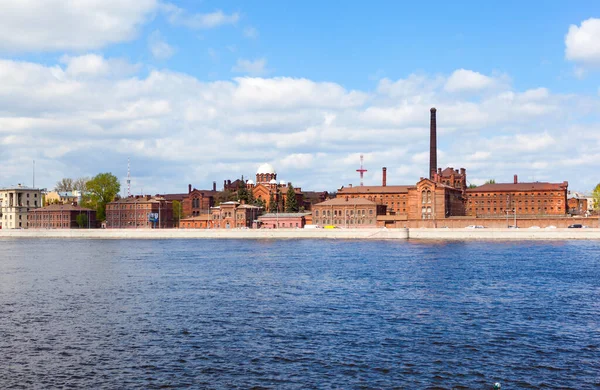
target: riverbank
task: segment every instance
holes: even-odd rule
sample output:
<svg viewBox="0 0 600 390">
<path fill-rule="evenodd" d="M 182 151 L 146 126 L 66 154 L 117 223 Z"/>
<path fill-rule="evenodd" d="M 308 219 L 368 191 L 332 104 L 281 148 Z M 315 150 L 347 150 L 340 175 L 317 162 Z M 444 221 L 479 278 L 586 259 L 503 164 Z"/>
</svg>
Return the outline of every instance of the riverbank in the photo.
<svg viewBox="0 0 600 390">
<path fill-rule="evenodd" d="M 0 230 L 0 238 L 67 238 L 100 239 L 349 239 L 372 240 L 401 240 L 408 239 L 431 240 L 554 240 L 576 239 L 600 240 L 600 229 L 449 229 L 445 228 L 431 229 L 407 229 L 403 228 L 393 229 L 379 228 L 375 229 L 230 229 L 100 229 L 64 229 L 46 229 Z"/>
</svg>

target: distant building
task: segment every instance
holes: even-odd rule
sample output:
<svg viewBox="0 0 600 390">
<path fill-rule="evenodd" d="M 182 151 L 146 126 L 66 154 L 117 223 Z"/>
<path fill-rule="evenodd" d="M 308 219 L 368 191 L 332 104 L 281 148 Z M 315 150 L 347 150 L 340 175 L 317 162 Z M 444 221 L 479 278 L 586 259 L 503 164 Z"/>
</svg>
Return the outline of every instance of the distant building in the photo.
<svg viewBox="0 0 600 390">
<path fill-rule="evenodd" d="M 45 202 L 44 206 L 52 204 L 68 204 L 79 203 L 80 199 L 80 192 L 70 192 L 52 191 L 45 194 Z"/>
<path fill-rule="evenodd" d="M 196 216 L 181 219 L 179 223 L 179 227 L 183 229 L 205 229 L 209 228 L 211 220 L 211 214 L 204 214 Z"/>
<path fill-rule="evenodd" d="M 253 222 L 257 219 L 262 210 L 260 207 L 240 203 L 233 201 L 223 202 L 218 206 L 210 208 L 210 224 L 209 228 L 219 228 L 223 229 L 236 228 L 250 228 L 253 226 Z"/>
<path fill-rule="evenodd" d="M 53 204 L 40 208 L 31 211 L 29 217 L 29 228 L 64 229 L 87 228 L 97 228 L 96 211 L 75 205 L 67 204 Z"/>
<path fill-rule="evenodd" d="M 516 174 L 513 183 L 505 183 L 487 184 L 466 190 L 467 198 L 467 215 L 475 217 L 500 217 L 515 214 L 522 216 L 566 216 L 569 210 L 567 199 L 568 182 L 558 183 L 532 182 L 519 182 Z"/>
<path fill-rule="evenodd" d="M 348 228 L 377 227 L 377 215 L 385 215 L 386 209 L 385 205 L 378 204 L 373 201 L 359 197 L 351 198 L 347 196 L 345 197 L 339 197 L 332 199 L 313 205 L 312 216 L 312 223 L 317 225 L 326 226 L 331 225 Z"/>
<path fill-rule="evenodd" d="M 257 227 L 265 229 L 290 228 L 304 228 L 306 221 L 306 217 L 310 213 L 267 213 L 258 217 Z"/>
<path fill-rule="evenodd" d="M 568 213 L 572 215 L 588 215 L 588 200 L 585 194 L 573 191 L 568 191 L 567 197 L 568 207 Z"/>
<path fill-rule="evenodd" d="M 132 196 L 108 203 L 106 207 L 106 228 L 174 228 L 172 201 L 168 201 L 162 197 L 140 196 Z"/>
<path fill-rule="evenodd" d="M 42 195 L 41 190 L 20 185 L 12 187 L 0 188 L 0 220 L 2 229 L 16 229 L 28 227 L 28 218 L 30 211 L 34 210 L 42 206 Z"/>
</svg>

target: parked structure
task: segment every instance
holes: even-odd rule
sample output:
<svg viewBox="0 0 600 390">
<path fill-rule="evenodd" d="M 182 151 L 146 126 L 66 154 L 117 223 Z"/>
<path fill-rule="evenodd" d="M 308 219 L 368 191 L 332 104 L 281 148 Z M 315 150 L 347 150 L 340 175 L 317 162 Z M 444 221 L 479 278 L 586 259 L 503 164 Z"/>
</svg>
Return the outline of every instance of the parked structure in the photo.
<svg viewBox="0 0 600 390">
<path fill-rule="evenodd" d="M 0 220 L 2 229 L 12 229 L 27 228 L 29 212 L 42 206 L 42 194 L 40 189 L 27 187 L 20 184 L 13 187 L 0 188 Z"/>
<path fill-rule="evenodd" d="M 108 203 L 106 207 L 106 228 L 173 228 L 173 216 L 172 201 L 168 201 L 162 197 L 140 196 L 133 196 Z"/>
<path fill-rule="evenodd" d="M 87 228 L 97 228 L 96 211 L 75 205 L 67 204 L 53 204 L 40 208 L 31 211 L 29 217 L 29 228 L 64 229 Z"/>
</svg>

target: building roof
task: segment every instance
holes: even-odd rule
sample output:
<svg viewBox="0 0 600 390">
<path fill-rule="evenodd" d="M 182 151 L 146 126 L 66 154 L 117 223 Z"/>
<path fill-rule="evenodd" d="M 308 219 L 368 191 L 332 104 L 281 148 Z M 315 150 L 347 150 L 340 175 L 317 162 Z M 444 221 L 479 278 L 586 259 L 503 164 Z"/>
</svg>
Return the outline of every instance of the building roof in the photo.
<svg viewBox="0 0 600 390">
<path fill-rule="evenodd" d="M 258 217 L 258 219 L 265 218 L 295 218 L 302 217 L 308 215 L 310 215 L 310 213 L 266 213 Z"/>
<path fill-rule="evenodd" d="M 168 200 L 160 196 L 159 197 L 141 196 L 133 196 L 126 198 L 122 198 L 112 202 L 109 202 L 109 204 L 114 203 L 158 203 L 161 201 L 166 201 Z"/>
<path fill-rule="evenodd" d="M 276 172 L 272 165 L 268 164 L 269 163 L 265 163 L 261 165 L 258 168 L 256 173 L 259 174 L 275 174 Z"/>
<path fill-rule="evenodd" d="M 385 193 L 407 193 L 410 188 L 415 188 L 415 185 L 394 185 L 390 186 L 365 186 L 347 187 L 343 187 L 338 190 L 338 194 L 350 194 Z"/>
<path fill-rule="evenodd" d="M 32 209 L 31 212 L 38 212 L 61 211 L 71 211 L 94 212 L 96 211 L 88 208 L 84 208 L 78 205 L 64 204 L 52 204 L 41 208 Z"/>
<path fill-rule="evenodd" d="M 29 187 L 18 184 L 19 185 L 14 186 L 4 187 L 0 187 L 0 191 L 6 191 L 19 190 L 38 191 L 42 191 L 38 188 Z"/>
<path fill-rule="evenodd" d="M 561 183 L 535 182 L 528 183 L 505 183 L 485 184 L 475 188 L 467 189 L 466 192 L 480 192 L 525 191 L 559 191 L 566 190 L 568 184 L 567 182 Z"/>
<path fill-rule="evenodd" d="M 367 199 L 363 198 L 355 198 L 337 197 L 339 198 L 330 199 L 320 203 L 319 203 L 314 206 L 339 206 L 348 205 L 375 206 L 376 203 Z"/>
<path fill-rule="evenodd" d="M 451 175 L 460 176 L 461 176 L 460 171 L 458 172 L 453 168 L 452 167 L 448 167 L 441 171 L 441 176 L 444 177 L 450 177 Z"/>
</svg>

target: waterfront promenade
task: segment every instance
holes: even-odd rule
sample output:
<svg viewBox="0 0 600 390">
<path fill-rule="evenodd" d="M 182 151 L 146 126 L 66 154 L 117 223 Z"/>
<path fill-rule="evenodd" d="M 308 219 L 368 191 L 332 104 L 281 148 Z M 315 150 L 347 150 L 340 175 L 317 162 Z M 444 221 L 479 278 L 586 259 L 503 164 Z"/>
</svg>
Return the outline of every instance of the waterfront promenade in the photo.
<svg viewBox="0 0 600 390">
<path fill-rule="evenodd" d="M 600 240 L 600 229 L 469 229 L 449 229 L 445 228 L 431 229 L 406 229 L 366 228 L 364 229 L 89 229 L 44 229 L 0 230 L 0 238 L 82 238 L 105 239 L 347 239 L 370 240 L 403 240 L 407 239 L 442 240 L 552 240 L 577 239 Z"/>
</svg>

